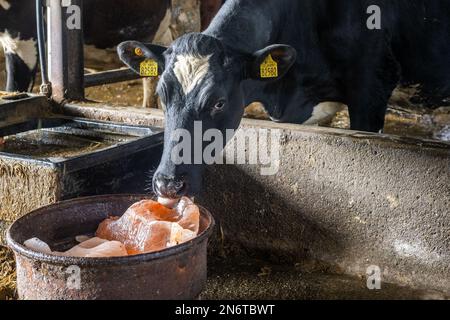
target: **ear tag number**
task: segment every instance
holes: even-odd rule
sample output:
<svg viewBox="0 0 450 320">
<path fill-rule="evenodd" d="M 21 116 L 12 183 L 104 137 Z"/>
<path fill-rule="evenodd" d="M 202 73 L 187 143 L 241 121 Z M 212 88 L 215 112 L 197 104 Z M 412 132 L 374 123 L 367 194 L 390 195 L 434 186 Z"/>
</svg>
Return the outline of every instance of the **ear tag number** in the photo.
<svg viewBox="0 0 450 320">
<path fill-rule="evenodd" d="M 260 69 L 261 77 L 262 78 L 277 78 L 278 76 L 278 66 L 277 62 L 271 57 L 270 53 L 261 65 L 261 71 Z"/>
<path fill-rule="evenodd" d="M 144 61 L 140 63 L 140 76 L 145 77 L 156 77 L 159 75 L 158 72 L 158 65 L 156 61 L 154 60 L 144 60 Z"/>
</svg>

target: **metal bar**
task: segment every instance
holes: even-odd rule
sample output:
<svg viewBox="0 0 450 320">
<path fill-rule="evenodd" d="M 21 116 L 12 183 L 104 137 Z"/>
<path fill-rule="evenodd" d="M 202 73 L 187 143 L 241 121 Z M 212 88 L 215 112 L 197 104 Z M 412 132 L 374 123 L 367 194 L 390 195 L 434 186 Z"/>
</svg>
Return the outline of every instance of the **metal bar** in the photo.
<svg viewBox="0 0 450 320">
<path fill-rule="evenodd" d="M 117 69 L 115 70 L 111 70 L 90 74 L 86 74 L 84 82 L 85 88 L 89 87 L 93 87 L 102 85 L 133 80 L 141 78 L 141 77 L 130 69 Z"/>
<path fill-rule="evenodd" d="M 79 28 L 67 30 L 67 37 L 66 44 L 67 42 L 68 82 L 68 89 L 66 98 L 73 100 L 82 100 L 85 98 L 84 85 L 84 47 L 83 24 L 83 0 L 71 0 L 71 6 L 79 6 L 80 25 Z M 69 19 L 70 14 L 75 14 L 75 11 L 67 11 L 66 20 Z"/>
<path fill-rule="evenodd" d="M 48 53 L 49 71 L 49 77 L 52 84 L 52 97 L 56 100 L 64 100 L 64 69 L 63 50 L 62 45 L 63 41 L 62 22 L 62 12 L 61 1 L 55 0 L 50 0 L 47 2 L 49 6 L 47 10 L 48 17 L 47 22 Z"/>
<path fill-rule="evenodd" d="M 48 30 L 49 46 L 48 50 L 50 71 L 49 69 L 50 82 L 52 83 L 52 99 L 59 102 L 66 100 L 84 100 L 84 60 L 83 47 L 82 8 L 83 0 L 63 0 L 47 0 L 50 6 L 48 9 Z M 80 23 L 74 23 L 75 20 Z"/>
<path fill-rule="evenodd" d="M 48 80 L 46 55 L 45 38 L 44 36 L 45 32 L 44 18 L 43 15 L 44 13 L 43 8 L 43 0 L 36 0 L 36 20 L 38 40 L 39 52 L 40 66 L 41 72 L 42 84 L 46 85 L 50 81 Z"/>
</svg>

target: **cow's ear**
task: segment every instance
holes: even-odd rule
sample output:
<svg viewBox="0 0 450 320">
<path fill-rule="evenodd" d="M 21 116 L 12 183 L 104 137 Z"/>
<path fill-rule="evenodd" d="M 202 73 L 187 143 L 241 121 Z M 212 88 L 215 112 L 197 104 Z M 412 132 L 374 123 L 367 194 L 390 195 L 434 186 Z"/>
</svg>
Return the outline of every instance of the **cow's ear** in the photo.
<svg viewBox="0 0 450 320">
<path fill-rule="evenodd" d="M 257 80 L 268 81 L 281 79 L 290 69 L 295 62 L 297 57 L 297 52 L 292 46 L 276 44 L 265 48 L 254 53 L 247 71 L 248 77 Z"/>
<path fill-rule="evenodd" d="M 120 59 L 135 72 L 144 77 L 149 77 L 161 75 L 165 68 L 165 61 L 163 53 L 168 49 L 165 47 L 153 44 L 147 44 L 135 41 L 128 41 L 120 44 L 117 49 L 118 54 Z"/>
</svg>

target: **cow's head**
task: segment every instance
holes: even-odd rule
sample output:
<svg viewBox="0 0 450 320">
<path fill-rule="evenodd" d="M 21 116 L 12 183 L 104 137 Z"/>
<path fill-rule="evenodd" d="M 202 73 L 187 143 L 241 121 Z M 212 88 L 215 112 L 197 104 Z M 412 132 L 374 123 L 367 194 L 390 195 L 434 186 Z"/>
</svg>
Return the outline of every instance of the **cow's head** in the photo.
<svg viewBox="0 0 450 320">
<path fill-rule="evenodd" d="M 156 195 L 168 198 L 176 198 L 186 194 L 191 195 L 199 192 L 204 164 L 196 164 L 193 160 L 188 164 L 173 163 L 172 151 L 179 141 L 173 139 L 173 134 L 178 128 L 190 133 L 192 137 L 193 158 L 195 153 L 194 147 L 195 139 L 203 139 L 194 135 L 194 122 L 199 121 L 202 125 L 202 134 L 210 129 L 219 129 L 225 137 L 226 129 L 238 129 L 245 107 L 242 82 L 249 79 L 256 79 L 262 81 L 275 81 L 283 77 L 295 62 L 297 52 L 287 45 L 273 45 L 251 54 L 245 54 L 224 46 L 217 38 L 197 33 L 192 33 L 179 38 L 168 48 L 132 41 L 122 43 L 118 48 L 119 56 L 130 68 L 139 73 L 142 62 L 146 60 L 156 61 L 159 68 L 160 79 L 157 92 L 165 109 L 166 122 L 164 151 L 161 163 L 153 178 L 153 187 Z M 278 73 L 267 78 L 261 77 L 261 65 L 269 56 L 277 63 Z"/>
</svg>

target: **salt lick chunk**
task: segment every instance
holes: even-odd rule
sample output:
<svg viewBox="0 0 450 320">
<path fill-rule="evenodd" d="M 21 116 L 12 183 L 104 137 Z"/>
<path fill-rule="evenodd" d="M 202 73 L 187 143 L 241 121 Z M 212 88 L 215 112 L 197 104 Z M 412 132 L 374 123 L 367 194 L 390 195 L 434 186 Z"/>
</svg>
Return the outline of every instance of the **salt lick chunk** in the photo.
<svg viewBox="0 0 450 320">
<path fill-rule="evenodd" d="M 79 244 L 78 247 L 86 249 L 91 249 L 97 247 L 106 242 L 108 242 L 108 240 L 102 239 L 97 237 L 93 237 L 95 238 L 86 239 Z"/>
<path fill-rule="evenodd" d="M 84 235 L 78 235 L 80 236 L 76 236 L 75 239 L 78 243 L 81 243 L 86 241 L 92 238 L 93 237 L 91 237 Z"/>
<path fill-rule="evenodd" d="M 172 199 L 160 197 L 158 199 L 158 203 L 162 204 L 163 205 L 168 208 L 174 208 L 178 203 L 178 199 Z"/>
<path fill-rule="evenodd" d="M 97 238 L 93 238 L 82 243 L 63 253 L 62 255 L 70 257 L 85 257 L 100 258 L 113 257 L 128 256 L 127 251 L 123 243 L 116 241 L 108 241 L 103 239 Z"/>
<path fill-rule="evenodd" d="M 165 221 L 174 222 L 178 220 L 179 218 L 177 211 L 171 209 L 156 201 L 150 200 L 144 200 L 139 202 L 132 205 L 125 213 L 125 215 L 129 214 L 138 216 L 143 218 L 149 221 Z"/>
<path fill-rule="evenodd" d="M 158 251 L 188 241 L 197 236 L 199 228 L 199 219 L 200 215 L 198 207 L 188 198 L 182 198 L 178 204 L 174 209 L 169 208 L 153 200 L 145 200 L 132 205 L 121 218 L 112 217 L 101 223 L 97 231 L 96 236 L 103 239 L 120 241 L 124 244 L 127 250 L 128 254 L 137 254 Z"/>
<path fill-rule="evenodd" d="M 24 246 L 28 248 L 37 252 L 48 254 L 52 254 L 52 251 L 48 244 L 37 238 L 33 238 L 24 242 Z"/>
<path fill-rule="evenodd" d="M 44 242 L 37 238 L 33 238 L 24 242 L 24 245 L 28 248 L 38 252 L 62 256 L 73 257 L 95 257 L 99 258 L 127 256 L 128 254 L 123 244 L 117 241 L 110 241 L 98 238 L 93 238 L 83 242 L 69 250 L 65 252 L 58 252 L 54 251 L 52 252 L 48 244 Z"/>
<path fill-rule="evenodd" d="M 97 229 L 96 237 L 79 236 L 75 238 L 79 244 L 66 252 L 52 252 L 50 247 L 44 242 L 36 238 L 25 241 L 24 245 L 33 250 L 44 253 L 70 257 L 89 257 L 96 258 L 117 257 L 159 251 L 188 241 L 196 237 L 199 231 L 200 212 L 198 207 L 188 198 L 184 197 L 180 201 L 167 199 L 163 201 L 167 206 L 152 200 L 145 200 L 134 204 L 126 211 L 122 217 L 111 217 L 102 222 Z"/>
<path fill-rule="evenodd" d="M 109 240 L 116 240 L 124 243 L 128 254 L 136 254 L 161 250 L 172 244 L 172 240 L 171 236 L 172 230 L 172 223 L 164 221 L 146 221 L 145 219 L 139 220 L 139 218 L 132 220 L 134 221 L 128 220 L 130 216 L 129 214 L 118 220 L 111 219 L 107 220 L 100 225 L 97 234 L 98 237 L 105 238 Z"/>
<path fill-rule="evenodd" d="M 176 210 L 180 218 L 179 222 L 180 226 L 193 232 L 197 235 L 199 230 L 200 212 L 198 206 L 194 204 L 192 200 L 184 196 L 177 205 Z"/>
</svg>

